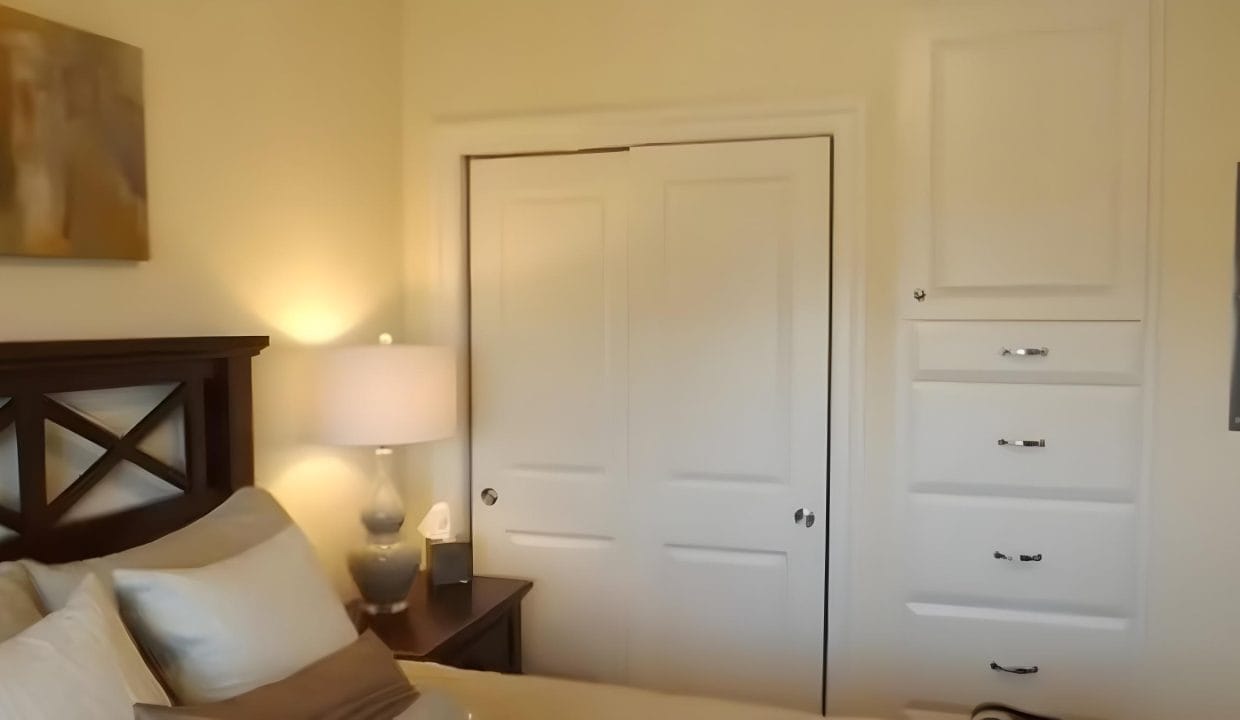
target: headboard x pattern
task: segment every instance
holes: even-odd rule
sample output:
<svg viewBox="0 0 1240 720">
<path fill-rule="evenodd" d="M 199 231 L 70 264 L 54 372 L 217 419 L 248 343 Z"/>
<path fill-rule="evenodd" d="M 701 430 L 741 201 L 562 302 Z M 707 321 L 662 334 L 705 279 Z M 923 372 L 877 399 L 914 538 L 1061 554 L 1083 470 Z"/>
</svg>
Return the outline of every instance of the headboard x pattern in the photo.
<svg viewBox="0 0 1240 720">
<path fill-rule="evenodd" d="M 251 361 L 269 342 L 263 336 L 0 343 L 0 398 L 9 398 L 0 408 L 0 433 L 15 429 L 20 508 L 0 507 L 0 525 L 16 535 L 0 543 L 0 560 L 26 556 L 56 562 L 106 554 L 146 542 L 176 529 L 211 510 L 239 487 L 253 484 L 253 445 Z M 129 461 L 181 492 L 170 498 L 112 514 L 66 523 L 65 515 L 122 461 Z M 173 390 L 125 433 L 116 433 L 53 397 L 61 393 L 170 384 Z M 46 462 L 48 421 L 101 447 L 103 453 L 63 490 L 49 501 Z M 140 449 L 141 442 L 177 410 L 184 410 L 185 470 L 178 469 Z"/>
</svg>

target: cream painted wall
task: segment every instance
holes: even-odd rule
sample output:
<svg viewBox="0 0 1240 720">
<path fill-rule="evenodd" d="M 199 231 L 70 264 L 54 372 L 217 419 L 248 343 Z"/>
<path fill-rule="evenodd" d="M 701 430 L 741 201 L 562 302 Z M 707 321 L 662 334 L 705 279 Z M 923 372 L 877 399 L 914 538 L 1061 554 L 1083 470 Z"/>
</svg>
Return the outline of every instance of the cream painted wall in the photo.
<svg viewBox="0 0 1240 720">
<path fill-rule="evenodd" d="M 1240 717 L 1240 619 L 1237 599 L 1240 595 L 1240 434 L 1226 431 L 1232 332 L 1233 252 L 1236 204 L 1236 164 L 1240 159 L 1240 89 L 1234 74 L 1240 63 L 1240 3 L 1229 0 L 1166 0 L 1166 86 L 1158 344 L 1155 462 L 1152 489 L 1153 532 L 1150 559 L 1148 659 L 1154 666 L 1146 677 L 1151 684 L 1151 718 Z"/>
<path fill-rule="evenodd" d="M 893 482 L 895 342 L 898 325 L 897 224 L 901 203 L 897 140 L 898 61 L 904 35 L 922 22 L 918 10 L 938 4 L 931 0 L 405 0 L 405 192 L 409 318 L 414 333 L 451 338 L 437 309 L 444 307 L 443 260 L 436 244 L 428 154 L 436 120 L 723 102 L 859 98 L 867 105 L 867 260 L 866 477 L 855 480 L 852 517 L 865 519 L 854 527 L 855 607 L 893 606 L 901 595 L 889 568 L 900 566 L 877 554 L 882 530 L 894 516 L 888 500 Z M 1235 567 L 1240 554 L 1240 436 L 1226 433 L 1236 161 L 1240 160 L 1240 90 L 1231 77 L 1240 65 L 1240 3 L 1229 0 L 1166 0 L 1166 68 L 1165 193 L 1161 207 L 1161 265 L 1156 265 L 1158 346 L 1149 593 L 1147 671 L 1138 679 L 1150 720 L 1184 717 L 1230 717 L 1240 714 L 1240 615 L 1235 609 L 1240 588 Z M 885 661 L 902 638 L 863 621 L 851 625 L 847 648 L 856 671 L 832 690 L 835 711 L 895 715 L 883 692 L 894 679 Z"/>
<path fill-rule="evenodd" d="M 300 426 L 309 346 L 338 341 L 364 341 L 403 323 L 400 225 L 400 6 L 396 0 L 368 0 L 362 12 L 353 0 L 5 0 L 10 6 L 128 42 L 144 49 L 152 259 L 149 263 L 0 260 L 0 339 L 51 339 L 198 334 L 271 334 L 273 345 L 256 363 L 257 464 L 259 476 L 310 533 L 344 592 L 351 592 L 340 549 L 360 533 L 355 508 L 361 504 L 369 462 L 364 453 L 333 451 L 311 443 Z"/>
</svg>

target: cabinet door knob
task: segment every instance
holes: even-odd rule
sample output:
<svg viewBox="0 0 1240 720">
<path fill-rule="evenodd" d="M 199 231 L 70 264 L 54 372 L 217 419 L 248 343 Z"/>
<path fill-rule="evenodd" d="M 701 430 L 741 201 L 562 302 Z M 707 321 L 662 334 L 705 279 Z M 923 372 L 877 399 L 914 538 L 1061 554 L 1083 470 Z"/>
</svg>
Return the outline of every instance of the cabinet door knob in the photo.
<svg viewBox="0 0 1240 720">
<path fill-rule="evenodd" d="M 799 508 L 794 513 L 794 523 L 798 525 L 802 525 L 807 528 L 811 528 L 815 522 L 815 514 L 811 511 L 807 511 L 803 508 Z"/>
<path fill-rule="evenodd" d="M 1001 349 L 1000 355 L 1005 356 L 1017 356 L 1022 357 L 1039 356 L 1044 357 L 1049 355 L 1049 349 L 1046 347 L 1007 348 L 1006 348 Z"/>
<path fill-rule="evenodd" d="M 1039 667 L 1035 665 L 1033 666 L 1004 666 L 992 661 L 989 666 L 994 671 L 1020 675 L 1035 674 L 1039 672 Z"/>
<path fill-rule="evenodd" d="M 1033 440 L 1010 440 L 1001 438 L 996 442 L 1000 446 L 1027 447 L 1037 447 L 1039 448 L 1046 447 L 1046 443 L 1045 439 Z"/>
<path fill-rule="evenodd" d="M 492 488 L 486 488 L 480 492 L 480 497 L 482 501 L 487 507 L 495 504 L 499 498 L 498 493 Z"/>
</svg>

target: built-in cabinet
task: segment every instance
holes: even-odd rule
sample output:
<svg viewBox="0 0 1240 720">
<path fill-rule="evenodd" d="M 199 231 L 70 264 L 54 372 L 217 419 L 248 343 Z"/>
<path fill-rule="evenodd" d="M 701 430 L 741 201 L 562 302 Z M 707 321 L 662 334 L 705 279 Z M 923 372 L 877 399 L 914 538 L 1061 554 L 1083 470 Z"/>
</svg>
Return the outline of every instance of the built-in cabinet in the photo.
<svg viewBox="0 0 1240 720">
<path fill-rule="evenodd" d="M 908 718 L 959 717 L 978 702 L 995 701 L 1067 717 L 1124 718 L 1142 632 L 1145 437 L 1150 8 L 1142 0 L 1040 0 L 1026 3 L 970 2 L 934 4 L 909 48 L 902 96 L 908 197 L 902 279 L 903 313 L 899 414 L 904 597 L 900 654 L 906 662 L 901 691 Z"/>
<path fill-rule="evenodd" d="M 1149 10 L 1144 0 L 1037 0 L 1032 2 L 982 1 L 935 4 L 920 26 L 926 29 L 910 39 L 903 77 L 903 167 L 907 174 L 906 258 L 904 278 L 906 316 L 921 319 L 1140 319 L 1144 312 L 1148 192 Z"/>
<path fill-rule="evenodd" d="M 904 686 L 909 706 L 967 708 L 985 701 L 1000 701 L 1032 710 L 1071 716 L 1120 718 L 1140 621 L 1141 530 L 1139 492 L 1143 461 L 1143 376 L 1124 351 L 1142 345 L 1130 335 L 1141 323 L 913 321 L 909 330 L 915 338 L 902 400 L 904 428 L 905 651 L 911 681 Z M 1020 335 L 1026 344 L 1014 347 L 1007 335 Z M 1039 351 L 1025 356 L 1010 351 L 1019 347 Z"/>
</svg>

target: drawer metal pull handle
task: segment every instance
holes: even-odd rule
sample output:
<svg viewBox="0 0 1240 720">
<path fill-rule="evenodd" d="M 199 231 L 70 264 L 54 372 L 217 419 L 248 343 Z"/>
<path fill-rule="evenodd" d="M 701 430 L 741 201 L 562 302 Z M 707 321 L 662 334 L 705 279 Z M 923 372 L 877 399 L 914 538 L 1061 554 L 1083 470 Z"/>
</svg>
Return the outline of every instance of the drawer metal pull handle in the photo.
<svg viewBox="0 0 1240 720">
<path fill-rule="evenodd" d="M 997 550 L 993 554 L 994 559 L 1012 561 L 1018 560 L 1021 562 L 1041 562 L 1044 556 L 1040 553 L 1032 555 L 1022 554 L 1015 556 L 1008 555 Z"/>
<path fill-rule="evenodd" d="M 1046 443 L 1045 439 L 1033 440 L 1010 440 L 1001 438 L 996 442 L 1000 446 L 1027 447 L 1036 447 L 1041 448 L 1046 447 Z"/>
<path fill-rule="evenodd" d="M 1001 348 L 1001 356 L 1018 356 L 1022 357 L 1035 356 L 1045 357 L 1049 355 L 1049 349 L 1046 347 L 1030 347 L 1026 348 L 1016 348 L 1012 349 L 1006 348 Z"/>
<path fill-rule="evenodd" d="M 1004 666 L 992 661 L 990 664 L 990 668 L 995 671 L 1019 675 L 1024 675 L 1035 674 L 1039 672 L 1039 666 Z"/>
</svg>

